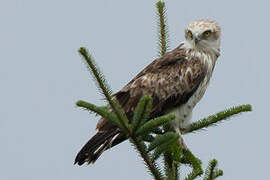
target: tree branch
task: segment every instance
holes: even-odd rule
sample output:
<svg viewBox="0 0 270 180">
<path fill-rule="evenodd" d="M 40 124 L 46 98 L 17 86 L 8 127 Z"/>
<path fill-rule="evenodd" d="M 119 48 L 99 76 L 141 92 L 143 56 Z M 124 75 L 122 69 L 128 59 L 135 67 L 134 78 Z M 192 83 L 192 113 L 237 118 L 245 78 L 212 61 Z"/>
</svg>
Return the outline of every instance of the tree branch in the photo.
<svg viewBox="0 0 270 180">
<path fill-rule="evenodd" d="M 135 146 L 136 148 L 139 152 L 145 163 L 152 174 L 156 180 L 163 180 L 164 178 L 162 174 L 159 170 L 158 166 L 156 165 L 154 161 L 151 161 L 149 157 L 147 152 L 145 151 L 146 147 L 146 146 L 142 141 L 138 141 L 137 139 L 132 137 L 131 140 L 131 141 Z"/>
<path fill-rule="evenodd" d="M 86 49 L 87 48 L 81 47 L 79 50 L 79 52 L 87 63 L 93 75 L 93 76 L 105 97 L 108 102 L 110 105 L 113 111 L 117 116 L 123 128 L 123 131 L 128 132 L 126 133 L 131 134 L 131 131 L 128 125 L 128 119 L 124 111 L 120 105 L 117 100 L 113 100 L 111 97 L 110 89 L 107 87 L 109 87 L 106 83 L 105 79 L 101 72 L 101 71 L 98 70 L 97 65 L 96 65 Z"/>
<path fill-rule="evenodd" d="M 242 112 L 247 112 L 252 110 L 252 109 L 251 105 L 247 104 L 246 105 L 242 105 L 230 108 L 226 110 L 219 112 L 218 113 L 202 119 L 196 122 L 192 123 L 185 129 L 184 128 L 183 134 L 190 133 L 198 130 L 202 130 L 204 128 L 215 125 L 217 123 L 227 119 L 234 115 L 236 115 Z"/>
<path fill-rule="evenodd" d="M 156 3 L 156 7 L 158 11 L 158 15 L 157 15 L 159 19 L 158 23 L 159 37 L 159 43 L 158 41 L 159 47 L 159 55 L 162 56 L 167 52 L 168 48 L 168 31 L 166 21 L 166 13 L 165 2 L 159 1 Z"/>
</svg>

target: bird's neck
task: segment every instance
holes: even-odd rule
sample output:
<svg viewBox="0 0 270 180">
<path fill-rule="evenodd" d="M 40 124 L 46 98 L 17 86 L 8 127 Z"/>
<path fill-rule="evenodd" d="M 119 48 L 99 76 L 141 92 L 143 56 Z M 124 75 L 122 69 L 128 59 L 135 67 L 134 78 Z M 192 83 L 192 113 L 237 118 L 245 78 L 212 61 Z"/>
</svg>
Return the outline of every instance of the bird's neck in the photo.
<svg viewBox="0 0 270 180">
<path fill-rule="evenodd" d="M 200 58 L 204 56 L 210 56 L 213 61 L 216 61 L 217 59 L 220 55 L 220 49 L 218 44 L 213 44 L 210 46 L 205 46 L 199 47 L 201 46 L 196 46 L 192 44 L 188 41 L 185 40 L 182 44 L 182 46 L 185 50 L 186 49 L 187 54 Z"/>
<path fill-rule="evenodd" d="M 192 59 L 190 58 L 194 57 L 200 60 L 205 64 L 208 66 L 208 72 L 211 77 L 211 75 L 213 70 L 215 66 L 216 61 L 220 54 L 219 51 L 219 49 L 211 48 L 203 48 L 205 49 L 199 48 L 194 48 L 189 42 L 185 41 L 178 47 L 184 48 L 186 52 L 187 59 Z"/>
</svg>

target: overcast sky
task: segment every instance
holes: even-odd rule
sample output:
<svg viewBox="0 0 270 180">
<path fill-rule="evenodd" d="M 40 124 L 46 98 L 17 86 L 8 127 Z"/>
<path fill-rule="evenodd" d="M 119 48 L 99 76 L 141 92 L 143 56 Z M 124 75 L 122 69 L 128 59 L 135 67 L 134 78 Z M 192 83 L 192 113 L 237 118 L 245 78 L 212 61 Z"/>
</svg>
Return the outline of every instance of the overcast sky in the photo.
<svg viewBox="0 0 270 180">
<path fill-rule="evenodd" d="M 118 90 L 157 56 L 157 35 L 155 1 L 99 0 L 0 0 L 0 118 L 0 180 L 51 180 L 55 179 L 72 180 L 99 179 L 153 179 L 148 174 L 141 160 L 128 142 L 123 143 L 104 153 L 93 166 L 76 166 L 72 164 L 77 153 L 84 144 L 95 132 L 95 128 L 98 118 L 74 106 L 75 102 L 80 99 L 97 104 L 103 103 L 94 84 L 77 51 L 80 46 L 87 47 L 103 71 L 114 91 Z M 185 142 L 194 154 L 202 160 L 205 167 L 210 159 L 215 158 L 219 161 L 219 166 L 224 172 L 224 176 L 219 180 L 248 179 L 268 179 L 269 163 L 269 102 L 269 43 L 270 38 L 269 9 L 270 3 L 264 0 L 248 1 L 213 0 L 195 1 L 172 0 L 167 3 L 171 50 L 184 40 L 184 29 L 189 22 L 199 19 L 206 18 L 217 20 L 222 28 L 221 56 L 218 60 L 211 82 L 204 97 L 193 112 L 193 121 L 232 106 L 249 103 L 253 105 L 253 112 L 245 113 L 206 131 L 184 136 Z"/>
</svg>

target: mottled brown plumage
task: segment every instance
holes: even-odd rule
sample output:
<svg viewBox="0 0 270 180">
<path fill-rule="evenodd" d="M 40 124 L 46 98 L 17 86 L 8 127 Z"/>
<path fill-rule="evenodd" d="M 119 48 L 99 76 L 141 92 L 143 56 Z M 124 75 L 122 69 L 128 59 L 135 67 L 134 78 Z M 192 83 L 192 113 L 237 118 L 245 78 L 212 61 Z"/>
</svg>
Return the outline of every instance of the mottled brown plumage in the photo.
<svg viewBox="0 0 270 180">
<path fill-rule="evenodd" d="M 125 86 L 122 90 L 115 94 L 120 103 L 123 107 L 129 118 L 133 117 L 133 113 L 138 102 L 143 95 L 150 95 L 153 99 L 153 107 L 150 116 L 151 118 L 162 115 L 166 109 L 173 107 L 178 106 L 186 102 L 197 88 L 202 80 L 205 76 L 207 69 L 208 64 L 200 61 L 195 57 L 191 57 L 188 61 L 187 58 L 188 58 L 184 48 L 182 48 L 183 44 L 182 44 L 171 52 L 158 59 L 157 59 L 150 64 Z M 101 131 L 105 131 L 112 128 L 111 123 L 107 120 L 102 118 L 97 125 L 97 130 Z"/>
<path fill-rule="evenodd" d="M 136 106 L 141 97 L 145 95 L 150 95 L 153 100 L 153 104 L 150 116 L 152 118 L 169 113 L 175 114 L 176 118 L 172 124 L 172 128 L 177 132 L 181 134 L 180 129 L 189 119 L 193 108 L 203 95 L 209 82 L 216 60 L 219 55 L 220 27 L 213 21 L 204 20 L 197 21 L 189 25 L 184 34 L 194 31 L 194 36 L 186 36 L 186 41 L 172 51 L 157 59 L 150 64 L 145 68 L 123 88 L 114 95 L 118 100 L 124 109 L 130 122 Z M 119 129 L 106 119 L 101 118 L 98 123 L 96 128 L 99 132 L 90 139 L 78 154 L 74 163 L 82 164 L 85 162 L 94 163 L 103 152 L 111 147 L 120 143 L 126 139 Z M 211 30 L 213 35 L 208 37 L 203 37 L 203 32 Z"/>
</svg>

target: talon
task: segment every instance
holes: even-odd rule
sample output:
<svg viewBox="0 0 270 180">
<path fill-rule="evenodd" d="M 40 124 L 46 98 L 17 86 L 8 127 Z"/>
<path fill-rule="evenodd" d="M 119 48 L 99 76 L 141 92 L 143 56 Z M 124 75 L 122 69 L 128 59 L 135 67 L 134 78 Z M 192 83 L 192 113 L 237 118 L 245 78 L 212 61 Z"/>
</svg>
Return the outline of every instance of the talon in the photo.
<svg viewBox="0 0 270 180">
<path fill-rule="evenodd" d="M 182 132 L 186 129 L 182 128 L 177 128 L 176 131 L 180 136 L 179 141 L 180 145 L 183 150 L 188 150 L 188 149 L 185 143 L 184 144 L 184 139 L 182 137 Z"/>
<path fill-rule="evenodd" d="M 181 148 L 184 150 L 188 150 L 187 146 L 186 145 L 184 142 L 183 138 L 181 136 L 179 140 Z"/>
</svg>

